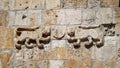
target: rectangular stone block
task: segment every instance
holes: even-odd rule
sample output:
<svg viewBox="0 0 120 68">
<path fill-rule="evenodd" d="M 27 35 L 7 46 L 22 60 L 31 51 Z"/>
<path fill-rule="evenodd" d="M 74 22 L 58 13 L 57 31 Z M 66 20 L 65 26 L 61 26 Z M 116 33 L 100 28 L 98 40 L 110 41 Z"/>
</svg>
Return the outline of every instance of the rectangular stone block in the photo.
<svg viewBox="0 0 120 68">
<path fill-rule="evenodd" d="M 93 68 L 104 68 L 104 61 L 96 60 L 93 64 Z"/>
<path fill-rule="evenodd" d="M 45 59 L 45 55 L 46 57 L 45 52 L 45 51 L 41 49 L 37 48 L 39 47 L 34 47 L 33 50 L 33 55 L 32 53 L 33 60 L 32 58 L 33 61 L 38 60 L 40 60 Z"/>
<path fill-rule="evenodd" d="M 109 36 L 105 36 L 104 39 L 104 46 L 109 46 L 110 47 L 115 46 L 116 48 L 117 44 L 118 38 L 117 36 L 111 36 L 113 37 Z"/>
<path fill-rule="evenodd" d="M 116 68 L 116 60 L 114 59 L 109 60 L 105 61 L 105 68 Z"/>
<path fill-rule="evenodd" d="M 96 12 L 94 10 L 90 9 L 82 9 L 82 21 L 81 26 L 87 26 L 85 27 L 92 26 L 99 26 L 101 24 L 98 22 L 96 22 L 96 18 L 95 14 Z"/>
<path fill-rule="evenodd" d="M 1 25 L 0 30 L 0 47 L 1 49 L 8 48 L 13 48 L 14 45 L 13 40 L 14 35 L 13 30 L 14 29 L 10 28 L 3 27 Z"/>
<path fill-rule="evenodd" d="M 114 8 L 113 13 L 113 22 L 116 23 L 120 23 L 120 8 Z"/>
<path fill-rule="evenodd" d="M 70 59 L 71 60 L 66 60 L 65 63 L 65 68 L 78 68 L 78 63 L 80 63 L 76 60 Z"/>
<path fill-rule="evenodd" d="M 23 63 L 23 68 L 36 68 L 36 61 L 26 61 L 24 62 Z"/>
<path fill-rule="evenodd" d="M 23 61 L 29 61 L 33 60 L 33 51 L 34 50 L 25 48 L 23 51 Z"/>
<path fill-rule="evenodd" d="M 99 8 L 100 6 L 100 0 L 88 0 L 88 7 L 91 8 Z"/>
<path fill-rule="evenodd" d="M 49 66 L 49 60 L 38 60 L 40 61 L 36 61 L 36 68 L 48 68 Z"/>
<path fill-rule="evenodd" d="M 119 0 L 101 0 L 101 6 L 104 7 L 118 7 L 119 5 Z"/>
<path fill-rule="evenodd" d="M 9 8 L 9 0 L 0 0 L 0 10 L 8 10 Z"/>
<path fill-rule="evenodd" d="M 61 3 L 61 7 L 64 8 L 77 8 L 84 7 L 84 9 L 87 5 L 87 0 L 62 0 Z"/>
<path fill-rule="evenodd" d="M 13 68 L 14 65 L 12 64 L 14 63 L 13 60 L 13 55 L 11 54 L 0 54 L 0 68 Z"/>
<path fill-rule="evenodd" d="M 46 0 L 46 9 L 56 9 L 60 8 L 60 0 Z"/>
<path fill-rule="evenodd" d="M 49 60 L 49 68 L 67 68 L 65 67 L 64 66 L 64 62 L 65 64 L 64 60 Z"/>
<path fill-rule="evenodd" d="M 58 10 L 47 10 L 43 11 L 43 19 L 45 24 L 50 24 L 48 25 L 53 24 L 80 24 L 81 22 L 81 11 L 79 8 L 78 10 L 72 9 L 62 9 Z M 74 17 L 73 18 L 73 16 L 74 16 Z"/>
<path fill-rule="evenodd" d="M 8 24 L 8 11 L 5 11 L 1 10 L 0 13 L 0 26 L 7 26 Z M 0 1 L 0 3 L 1 3 L 1 2 Z"/>
<path fill-rule="evenodd" d="M 28 11 L 28 24 L 26 25 L 33 26 L 37 26 L 42 24 L 41 19 L 42 14 L 40 13 L 43 11 L 39 10 L 32 10 Z"/>
<path fill-rule="evenodd" d="M 102 24 L 106 24 L 113 23 L 113 18 L 112 20 L 113 16 L 113 12 L 112 8 L 99 8 L 96 13 L 96 23 L 100 23 L 99 22 Z"/>
<path fill-rule="evenodd" d="M 15 1 L 15 5 L 14 5 L 16 10 L 31 9 L 43 9 L 45 4 L 45 0 L 30 0 L 32 1 L 26 0 L 18 0 L 20 1 L 16 0 Z"/>
</svg>

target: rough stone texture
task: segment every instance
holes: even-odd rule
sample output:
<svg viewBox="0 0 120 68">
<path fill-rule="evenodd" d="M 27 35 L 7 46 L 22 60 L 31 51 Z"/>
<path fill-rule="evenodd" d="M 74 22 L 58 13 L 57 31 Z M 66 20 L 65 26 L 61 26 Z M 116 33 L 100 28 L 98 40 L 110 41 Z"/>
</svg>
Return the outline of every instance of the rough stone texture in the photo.
<svg viewBox="0 0 120 68">
<path fill-rule="evenodd" d="M 13 42 L 14 44 L 13 37 L 13 30 L 14 29 L 10 28 L 3 27 L 1 25 L 0 30 L 0 47 L 1 49 L 6 48 L 13 48 Z"/>
<path fill-rule="evenodd" d="M 101 0 L 101 6 L 104 7 L 118 7 L 119 5 L 119 0 Z"/>
<path fill-rule="evenodd" d="M 114 18 L 113 22 L 116 23 L 120 23 L 120 11 L 119 13 L 120 9 L 120 8 L 114 8 L 113 15 L 114 13 Z"/>
<path fill-rule="evenodd" d="M 0 26 L 7 26 L 8 22 L 8 12 L 6 11 L 0 11 Z"/>
<path fill-rule="evenodd" d="M 96 23 L 106 24 L 109 23 L 113 23 L 113 16 L 112 9 L 110 8 L 102 8 L 98 9 L 98 10 L 96 14 L 96 18 L 97 16 L 96 20 L 97 18 Z"/>
<path fill-rule="evenodd" d="M 0 0 L 0 68 L 120 68 L 120 7 L 119 0 Z"/>
<path fill-rule="evenodd" d="M 46 9 L 56 9 L 60 8 L 60 0 L 46 0 Z"/>
<path fill-rule="evenodd" d="M 86 7 L 87 3 L 87 0 L 61 0 L 61 4 L 62 8 L 75 8 Z"/>
</svg>

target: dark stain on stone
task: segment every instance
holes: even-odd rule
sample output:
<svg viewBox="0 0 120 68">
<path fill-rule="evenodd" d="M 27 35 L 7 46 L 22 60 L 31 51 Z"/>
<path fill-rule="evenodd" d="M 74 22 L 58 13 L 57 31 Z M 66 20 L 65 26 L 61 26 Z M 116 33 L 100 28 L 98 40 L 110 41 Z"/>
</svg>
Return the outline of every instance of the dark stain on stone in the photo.
<svg viewBox="0 0 120 68">
<path fill-rule="evenodd" d="M 28 16 L 24 15 L 23 14 L 22 19 L 24 19 Z"/>
</svg>

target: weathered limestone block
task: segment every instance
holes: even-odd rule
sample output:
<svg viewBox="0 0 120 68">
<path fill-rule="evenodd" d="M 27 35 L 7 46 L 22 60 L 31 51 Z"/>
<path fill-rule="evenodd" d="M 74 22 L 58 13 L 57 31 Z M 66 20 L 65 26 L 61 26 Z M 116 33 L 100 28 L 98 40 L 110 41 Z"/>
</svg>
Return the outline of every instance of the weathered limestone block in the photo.
<svg viewBox="0 0 120 68">
<path fill-rule="evenodd" d="M 93 64 L 91 63 L 93 63 L 91 59 L 83 59 L 82 62 L 83 60 L 82 68 L 93 68 Z"/>
<path fill-rule="evenodd" d="M 22 50 L 16 50 L 15 55 L 15 59 L 14 57 L 15 62 L 13 63 L 15 63 L 15 67 L 18 68 L 23 68 L 24 63 L 23 62 L 23 55 L 24 51 Z"/>
<path fill-rule="evenodd" d="M 13 59 L 13 55 L 11 54 L 0 54 L 0 68 L 13 68 L 13 62 L 14 64 Z"/>
<path fill-rule="evenodd" d="M 16 10 L 27 9 L 29 8 L 30 2 L 29 0 L 13 0 L 15 1 L 15 5 L 14 5 Z"/>
<path fill-rule="evenodd" d="M 36 68 L 48 68 L 49 66 L 49 61 L 47 60 L 40 60 L 36 62 Z"/>
<path fill-rule="evenodd" d="M 112 8 L 100 8 L 97 10 L 96 17 L 96 23 L 100 23 L 99 22 L 102 24 L 108 24 L 113 23 L 113 18 L 112 20 L 113 17 Z"/>
<path fill-rule="evenodd" d="M 109 60 L 105 61 L 105 68 L 116 68 L 116 60 L 114 59 Z"/>
<path fill-rule="evenodd" d="M 49 60 L 49 68 L 67 68 L 65 67 L 64 66 L 64 62 L 65 64 L 64 60 Z"/>
<path fill-rule="evenodd" d="M 51 48 L 54 49 L 55 47 L 56 51 L 55 50 L 56 53 L 56 59 L 66 59 L 67 57 L 66 58 L 67 53 L 66 42 L 65 40 L 54 40 L 52 41 L 51 42 Z"/>
<path fill-rule="evenodd" d="M 0 0 L 0 10 L 8 10 L 9 6 L 9 0 Z"/>
<path fill-rule="evenodd" d="M 13 30 L 14 29 L 10 28 L 3 27 L 1 25 L 0 30 L 0 47 L 1 49 L 6 48 L 13 48 L 13 43 L 14 45 L 13 41 L 13 37 L 14 35 Z"/>
<path fill-rule="evenodd" d="M 13 22 L 13 25 L 27 25 L 29 23 L 27 22 L 28 18 L 27 11 L 16 11 L 15 14 L 16 12 L 15 19 L 14 18 L 15 22 Z M 17 1 L 18 1 L 19 0 L 17 0 Z"/>
<path fill-rule="evenodd" d="M 111 61 L 116 59 L 117 55 L 117 53 L 116 49 L 117 51 L 116 47 L 112 47 L 108 46 L 110 47 L 103 47 L 102 51 L 103 53 L 102 54 L 103 60 L 108 61 L 106 60 L 110 60 Z"/>
<path fill-rule="evenodd" d="M 81 11 L 79 8 L 78 10 L 72 9 L 63 9 L 59 10 L 45 10 L 43 13 L 44 18 L 43 16 L 44 22 L 46 24 L 80 24 L 81 22 Z M 74 16 L 74 17 L 73 18 L 73 16 Z"/>
<path fill-rule="evenodd" d="M 115 46 L 116 47 L 117 46 L 117 42 L 118 40 L 117 36 L 111 36 L 113 37 L 109 36 L 104 36 L 104 46 L 111 46 L 109 47 Z"/>
<path fill-rule="evenodd" d="M 101 6 L 104 7 L 118 7 L 119 5 L 119 0 L 101 0 Z"/>
<path fill-rule="evenodd" d="M 87 0 L 62 0 L 61 3 L 61 7 L 64 8 L 77 8 L 84 7 L 84 9 L 87 5 Z"/>
<path fill-rule="evenodd" d="M 56 24 L 57 22 L 57 16 L 58 18 L 57 12 L 59 11 L 55 10 L 46 10 L 44 11 L 43 12 L 43 19 L 44 23 L 49 25 L 50 24 Z"/>
<path fill-rule="evenodd" d="M 96 60 L 93 64 L 93 68 L 104 68 L 104 62 L 99 60 Z"/>
<path fill-rule="evenodd" d="M 32 53 L 33 59 L 31 60 L 40 60 L 45 59 L 45 51 L 44 50 L 40 50 L 38 47 L 34 47 L 36 48 L 33 48 L 33 55 Z"/>
<path fill-rule="evenodd" d="M 26 61 L 24 62 L 23 63 L 23 68 L 36 68 L 36 61 Z"/>
<path fill-rule="evenodd" d="M 56 40 L 66 39 L 66 26 L 54 26 L 54 24 L 51 28 L 51 33 L 52 39 L 58 39 Z"/>
<path fill-rule="evenodd" d="M 91 9 L 83 9 L 82 12 L 82 21 L 81 26 L 99 26 L 101 24 L 98 22 L 96 22 L 95 11 Z"/>
<path fill-rule="evenodd" d="M 23 59 L 24 61 L 28 61 L 33 60 L 33 51 L 34 50 L 30 49 L 25 48 L 23 51 Z"/>
<path fill-rule="evenodd" d="M 82 16 L 81 11 L 82 13 L 81 9 L 75 9 L 77 10 L 73 9 L 61 9 L 58 14 L 58 22 L 57 20 L 58 24 L 81 24 L 81 18 L 82 20 L 81 14 Z"/>
<path fill-rule="evenodd" d="M 120 8 L 114 8 L 113 13 L 114 18 L 113 16 L 113 22 L 116 23 L 120 23 Z"/>
<path fill-rule="evenodd" d="M 88 7 L 91 8 L 96 8 L 100 7 L 100 0 L 88 0 Z"/>
<path fill-rule="evenodd" d="M 30 0 L 32 1 L 26 0 L 18 0 L 20 1 L 16 0 L 15 1 L 15 5 L 14 5 L 16 10 L 31 9 L 43 9 L 44 8 L 45 0 Z"/>
<path fill-rule="evenodd" d="M 34 26 L 38 25 L 37 26 L 42 24 L 41 21 L 41 17 L 42 13 L 41 15 L 41 10 L 32 10 L 28 11 L 28 24 L 27 25 L 32 26 L 36 25 Z"/>
<path fill-rule="evenodd" d="M 8 12 L 6 11 L 2 11 L 1 9 L 0 14 L 0 26 L 7 26 L 8 24 Z M 0 3 L 1 3 L 1 2 L 0 1 Z"/>
<path fill-rule="evenodd" d="M 46 9 L 56 9 L 60 8 L 60 0 L 46 0 Z"/>
<path fill-rule="evenodd" d="M 116 68 L 119 68 L 120 66 L 120 61 L 116 62 Z"/>
<path fill-rule="evenodd" d="M 71 59 L 70 60 L 66 60 L 65 63 L 65 68 L 78 68 L 78 64 L 79 62 L 77 60 Z"/>
</svg>

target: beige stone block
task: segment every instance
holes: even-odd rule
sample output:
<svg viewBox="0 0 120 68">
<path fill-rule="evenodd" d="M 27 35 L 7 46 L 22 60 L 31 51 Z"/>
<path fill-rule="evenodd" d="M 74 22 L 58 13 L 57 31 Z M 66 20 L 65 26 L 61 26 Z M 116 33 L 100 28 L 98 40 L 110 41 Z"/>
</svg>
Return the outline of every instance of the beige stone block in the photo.
<svg viewBox="0 0 120 68">
<path fill-rule="evenodd" d="M 16 11 L 15 19 L 15 23 L 14 21 L 13 25 L 28 25 L 28 21 L 27 23 L 28 18 L 27 11 Z"/>
<path fill-rule="evenodd" d="M 114 59 L 109 60 L 105 61 L 105 67 L 108 68 L 116 68 L 116 60 Z"/>
<path fill-rule="evenodd" d="M 78 61 L 77 60 L 69 59 L 71 60 L 66 60 L 65 63 L 65 68 L 78 68 Z"/>
<path fill-rule="evenodd" d="M 118 62 L 120 61 L 116 62 L 116 68 L 119 68 L 120 66 L 120 62 Z"/>
<path fill-rule="evenodd" d="M 31 8 L 29 6 L 31 1 L 27 0 L 15 0 L 15 5 L 14 5 L 16 10 L 26 9 Z"/>
<path fill-rule="evenodd" d="M 36 68 L 48 68 L 49 66 L 49 61 L 47 60 L 40 60 L 36 62 Z"/>
<path fill-rule="evenodd" d="M 82 12 L 82 21 L 81 26 L 87 26 L 85 27 L 94 26 L 99 26 L 101 24 L 98 22 L 96 22 L 95 11 L 91 9 L 83 9 Z"/>
<path fill-rule="evenodd" d="M 119 0 L 101 0 L 101 6 L 104 7 L 118 7 L 119 5 Z"/>
<path fill-rule="evenodd" d="M 14 37 L 13 33 L 14 35 L 13 30 L 12 28 L 0 27 L 0 48 L 13 48 L 14 44 L 13 43 L 13 35 Z"/>
<path fill-rule="evenodd" d="M 31 2 L 29 6 L 30 6 L 30 9 L 44 9 L 45 7 L 45 0 L 33 0 L 29 1 Z"/>
<path fill-rule="evenodd" d="M 14 10 L 15 8 L 15 0 L 9 0 L 9 5 L 8 3 L 9 7 L 9 10 Z"/>
<path fill-rule="evenodd" d="M 100 23 L 99 22 L 102 24 L 106 24 L 113 23 L 113 18 L 112 20 L 113 16 L 112 8 L 101 8 L 99 9 L 98 10 L 96 14 L 96 23 Z"/>
<path fill-rule="evenodd" d="M 23 51 L 23 60 L 25 61 L 29 61 L 33 60 L 33 49 L 31 49 L 25 48 Z"/>
<path fill-rule="evenodd" d="M 0 10 L 8 10 L 9 8 L 9 0 L 0 0 Z"/>
<path fill-rule="evenodd" d="M 34 47 L 33 49 L 33 53 L 32 57 L 33 55 L 33 60 L 38 60 L 45 59 L 45 51 L 38 48 L 39 47 Z"/>
<path fill-rule="evenodd" d="M 6 11 L 2 11 L 1 9 L 0 14 L 0 26 L 7 26 L 8 24 L 8 12 Z"/>
<path fill-rule="evenodd" d="M 100 0 L 88 0 L 88 7 L 91 8 L 99 8 L 100 6 Z"/>
<path fill-rule="evenodd" d="M 46 0 L 46 9 L 56 9 L 60 8 L 60 0 Z"/>
<path fill-rule="evenodd" d="M 61 3 L 61 7 L 64 8 L 75 8 L 86 7 L 87 5 L 87 0 L 62 0 Z"/>
<path fill-rule="evenodd" d="M 45 24 L 50 24 L 48 25 L 53 24 L 81 24 L 81 11 L 79 8 L 78 10 L 72 9 L 61 9 L 59 10 L 47 10 L 43 11 L 43 17 L 44 15 L 43 19 Z M 73 18 L 73 16 L 74 16 L 74 17 Z"/>
<path fill-rule="evenodd" d="M 82 68 L 93 68 L 93 64 L 91 63 L 93 63 L 91 59 L 83 59 L 85 60 L 81 60 L 83 61 Z"/>
<path fill-rule="evenodd" d="M 24 64 L 23 63 L 23 68 L 36 68 L 36 61 L 27 61 L 23 62 Z"/>
<path fill-rule="evenodd" d="M 45 51 L 46 55 L 46 59 L 52 59 L 50 60 L 54 59 L 57 59 L 57 48 L 52 48 L 49 50 Z"/>
<path fill-rule="evenodd" d="M 9 20 L 8 18 L 9 22 L 8 20 L 8 26 L 13 26 L 15 24 L 16 12 L 14 11 L 10 11 L 8 12 L 9 14 Z"/>
<path fill-rule="evenodd" d="M 109 36 L 105 36 L 104 39 L 104 46 L 108 46 L 112 47 L 113 46 L 117 46 L 118 37 L 116 36 L 111 36 L 113 37 Z"/>
<path fill-rule="evenodd" d="M 53 25 L 51 28 L 51 33 L 52 39 L 58 39 L 56 40 L 66 39 L 66 26 L 57 26 Z"/>
<path fill-rule="evenodd" d="M 66 47 L 68 48 L 67 51 L 67 59 L 74 59 L 81 60 L 82 59 L 81 54 L 81 48 L 77 49 L 76 49 L 73 47 Z M 70 46 L 69 44 L 68 46 Z"/>
<path fill-rule="evenodd" d="M 47 10 L 43 11 L 43 19 L 44 23 L 48 25 L 52 24 L 56 24 L 57 23 L 57 19 L 58 15 L 57 14 L 57 10 Z"/>
<path fill-rule="evenodd" d="M 64 60 L 49 60 L 49 68 L 65 68 L 64 65 L 65 61 L 64 63 Z"/>
<path fill-rule="evenodd" d="M 104 62 L 102 61 L 97 60 L 93 63 L 94 67 L 95 68 L 104 68 Z"/>
<path fill-rule="evenodd" d="M 114 8 L 113 13 L 114 18 L 113 16 L 113 22 L 116 23 L 120 23 L 120 8 Z"/>
<path fill-rule="evenodd" d="M 41 19 L 42 13 L 41 15 L 41 10 L 31 10 L 29 11 L 28 12 L 28 25 L 31 26 L 37 26 L 43 24 L 41 23 Z"/>
<path fill-rule="evenodd" d="M 58 49 L 57 47 L 57 59 L 67 59 L 67 48 L 63 47 L 59 47 Z"/>
<path fill-rule="evenodd" d="M 57 19 L 58 24 L 81 24 L 82 16 L 82 15 L 81 11 L 82 13 L 81 9 L 61 9 L 58 14 L 58 21 Z"/>
<path fill-rule="evenodd" d="M 13 68 L 13 59 L 12 56 L 13 58 L 12 54 L 0 54 L 0 68 Z"/>
<path fill-rule="evenodd" d="M 117 51 L 116 47 L 105 47 L 102 49 L 103 55 L 102 53 L 103 60 L 106 60 L 104 61 L 108 60 L 112 60 L 116 59 L 117 55 Z"/>
</svg>

